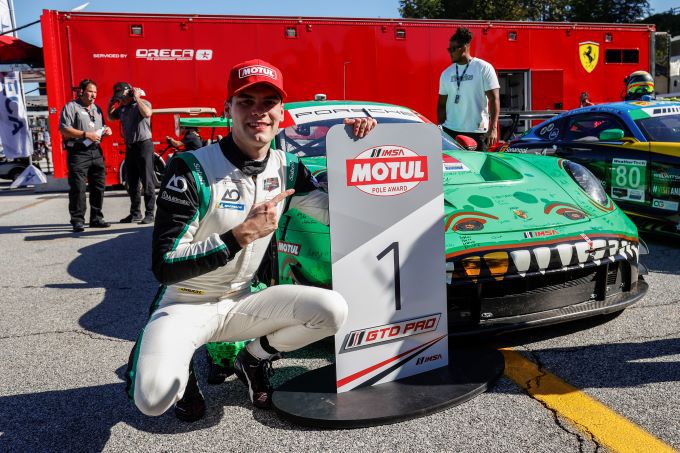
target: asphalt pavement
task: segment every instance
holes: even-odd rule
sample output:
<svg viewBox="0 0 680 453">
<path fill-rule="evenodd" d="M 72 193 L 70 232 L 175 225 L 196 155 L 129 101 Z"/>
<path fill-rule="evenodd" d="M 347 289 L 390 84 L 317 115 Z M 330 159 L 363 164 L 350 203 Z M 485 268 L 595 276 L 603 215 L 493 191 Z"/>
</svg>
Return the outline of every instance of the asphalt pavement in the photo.
<svg viewBox="0 0 680 453">
<path fill-rule="evenodd" d="M 35 193 L 31 188 L 16 191 L 0 189 L 0 451 L 106 451 L 127 452 L 160 451 L 344 451 L 567 452 L 608 451 L 605 444 L 555 409 L 549 408 L 504 376 L 487 392 L 463 404 L 419 419 L 378 427 L 344 430 L 324 430 L 298 427 L 278 418 L 274 412 L 253 409 L 241 384 L 233 377 L 217 387 L 206 383 L 204 350 L 197 351 L 198 376 L 209 407 L 204 419 L 191 425 L 177 420 L 171 411 L 157 418 L 143 416 L 125 397 L 123 374 L 132 344 L 143 324 L 157 285 L 150 270 L 150 240 L 153 227 L 116 223 L 127 214 L 129 200 L 123 191 L 106 192 L 104 211 L 106 219 L 115 223 L 110 229 L 89 229 L 76 235 L 70 231 L 66 193 Z M 496 347 L 510 347 L 675 449 L 680 449 L 680 321 L 680 248 L 663 241 L 648 241 L 651 253 L 641 259 L 649 269 L 649 295 L 619 315 L 491 339 Z M 329 343 L 319 343 L 298 351 L 275 363 L 275 386 L 308 370 L 331 363 L 333 352 Z"/>
</svg>

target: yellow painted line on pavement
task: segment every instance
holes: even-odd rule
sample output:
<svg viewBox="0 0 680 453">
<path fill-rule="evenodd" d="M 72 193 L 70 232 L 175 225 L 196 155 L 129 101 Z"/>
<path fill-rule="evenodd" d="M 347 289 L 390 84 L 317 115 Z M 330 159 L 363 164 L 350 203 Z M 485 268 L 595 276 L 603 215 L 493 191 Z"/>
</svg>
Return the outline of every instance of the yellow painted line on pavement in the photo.
<svg viewBox="0 0 680 453">
<path fill-rule="evenodd" d="M 539 369 L 537 364 L 529 360 L 517 351 L 506 348 L 501 349 L 505 359 L 505 375 L 533 397 L 589 433 L 602 445 L 613 451 L 625 453 L 632 452 L 650 453 L 677 452 L 673 448 L 630 421 L 617 414 L 603 404 L 588 396 L 583 392 L 544 370 Z"/>
</svg>

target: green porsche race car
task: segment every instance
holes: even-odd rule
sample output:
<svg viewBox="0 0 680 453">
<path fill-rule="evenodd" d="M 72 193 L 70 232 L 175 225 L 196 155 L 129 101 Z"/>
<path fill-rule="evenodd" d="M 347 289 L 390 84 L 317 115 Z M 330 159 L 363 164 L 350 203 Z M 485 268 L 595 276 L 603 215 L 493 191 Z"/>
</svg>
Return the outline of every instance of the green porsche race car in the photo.
<svg viewBox="0 0 680 453">
<path fill-rule="evenodd" d="M 640 276 L 638 258 L 642 248 L 634 224 L 612 202 L 594 176 L 583 166 L 566 160 L 551 157 L 464 151 L 455 140 L 442 133 L 445 211 L 442 227 L 445 231 L 449 331 L 451 335 L 525 328 L 622 310 L 645 294 L 648 286 Z M 326 132 L 345 118 L 370 115 L 382 123 L 430 122 L 417 112 L 401 106 L 347 101 L 316 101 L 285 104 L 286 116 L 276 139 L 277 147 L 298 156 L 313 173 L 321 186 L 326 186 Z M 281 217 L 278 228 L 274 279 L 281 284 L 304 284 L 331 287 L 329 228 L 292 208 Z"/>
<path fill-rule="evenodd" d="M 442 132 L 445 217 L 442 222 L 445 234 L 449 335 L 505 331 L 550 324 L 620 311 L 642 297 L 647 292 L 647 284 L 640 274 L 639 255 L 647 250 L 639 240 L 636 227 L 605 193 L 597 179 L 583 166 L 563 159 L 542 156 L 466 151 L 452 138 Z M 349 117 L 372 116 L 381 124 L 431 122 L 407 107 L 367 102 L 333 101 L 286 103 L 284 118 L 274 146 L 297 155 L 314 174 L 320 186 L 327 189 L 326 160 L 326 135 L 330 128 Z M 281 217 L 269 264 L 261 267 L 260 280 L 267 283 L 332 287 L 329 227 L 291 208 Z M 229 126 L 225 118 L 220 126 Z"/>
</svg>

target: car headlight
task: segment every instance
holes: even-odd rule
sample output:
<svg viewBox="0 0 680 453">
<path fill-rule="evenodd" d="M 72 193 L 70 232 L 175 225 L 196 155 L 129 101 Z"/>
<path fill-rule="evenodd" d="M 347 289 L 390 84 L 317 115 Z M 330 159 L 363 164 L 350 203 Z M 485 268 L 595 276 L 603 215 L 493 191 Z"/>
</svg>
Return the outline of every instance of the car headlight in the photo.
<svg viewBox="0 0 680 453">
<path fill-rule="evenodd" d="M 602 206 L 608 206 L 608 199 L 606 193 L 598 179 L 586 168 L 580 164 L 569 161 L 564 161 L 563 167 L 571 177 L 581 188 L 591 198 Z"/>
</svg>

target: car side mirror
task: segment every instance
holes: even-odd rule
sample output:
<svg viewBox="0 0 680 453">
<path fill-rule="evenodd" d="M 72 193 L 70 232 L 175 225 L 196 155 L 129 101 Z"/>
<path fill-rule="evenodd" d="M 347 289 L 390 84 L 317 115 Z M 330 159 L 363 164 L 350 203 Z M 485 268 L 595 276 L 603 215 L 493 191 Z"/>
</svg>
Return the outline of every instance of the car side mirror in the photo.
<svg viewBox="0 0 680 453">
<path fill-rule="evenodd" d="M 601 132 L 599 136 L 599 141 L 618 141 L 624 138 L 624 131 L 620 129 L 608 129 Z"/>
<path fill-rule="evenodd" d="M 477 142 L 472 138 L 468 136 L 462 135 L 457 135 L 455 138 L 456 142 L 464 149 L 473 151 L 476 150 L 477 146 Z"/>
</svg>

